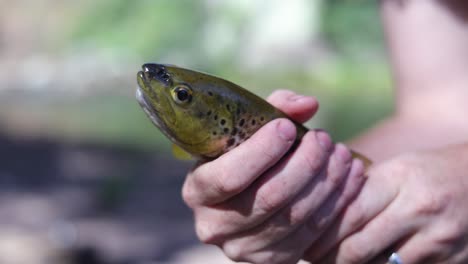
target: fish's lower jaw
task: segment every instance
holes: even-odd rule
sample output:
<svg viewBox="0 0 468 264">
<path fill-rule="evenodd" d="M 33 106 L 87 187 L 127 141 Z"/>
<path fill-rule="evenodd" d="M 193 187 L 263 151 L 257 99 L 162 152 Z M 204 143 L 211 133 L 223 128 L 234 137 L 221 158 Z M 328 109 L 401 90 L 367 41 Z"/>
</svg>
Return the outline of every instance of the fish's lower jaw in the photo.
<svg viewBox="0 0 468 264">
<path fill-rule="evenodd" d="M 137 101 L 141 107 L 148 115 L 152 115 L 150 113 L 150 109 L 148 104 L 140 87 L 137 87 L 135 96 L 137 100 Z"/>
<path fill-rule="evenodd" d="M 136 92 L 136 98 L 139 104 L 144 111 L 145 113 L 150 119 L 154 125 L 161 129 L 161 123 L 154 110 L 148 103 L 140 87 L 137 87 Z"/>
<path fill-rule="evenodd" d="M 137 100 L 140 104 L 140 106 L 143 99 L 144 101 L 143 97 L 143 94 L 140 87 L 137 86 L 135 96 Z"/>
</svg>

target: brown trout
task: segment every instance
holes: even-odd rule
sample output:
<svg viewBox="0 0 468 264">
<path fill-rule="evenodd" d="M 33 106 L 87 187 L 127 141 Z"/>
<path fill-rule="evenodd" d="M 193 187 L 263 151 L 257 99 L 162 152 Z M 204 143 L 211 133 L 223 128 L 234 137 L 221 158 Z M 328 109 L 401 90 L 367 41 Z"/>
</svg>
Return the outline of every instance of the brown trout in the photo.
<svg viewBox="0 0 468 264">
<path fill-rule="evenodd" d="M 268 122 L 277 118 L 288 118 L 288 116 L 261 98 L 245 89 L 229 81 L 207 74 L 170 65 L 149 63 L 142 66 L 142 70 L 137 73 L 138 86 L 136 96 L 140 105 L 151 120 L 173 143 L 196 158 L 213 159 L 237 146 L 247 139 L 261 127 Z M 297 142 L 301 139 L 308 130 L 305 126 L 294 121 L 297 131 Z M 356 152 L 352 151 L 353 156 L 362 160 L 367 168 L 370 164 L 370 160 Z"/>
</svg>

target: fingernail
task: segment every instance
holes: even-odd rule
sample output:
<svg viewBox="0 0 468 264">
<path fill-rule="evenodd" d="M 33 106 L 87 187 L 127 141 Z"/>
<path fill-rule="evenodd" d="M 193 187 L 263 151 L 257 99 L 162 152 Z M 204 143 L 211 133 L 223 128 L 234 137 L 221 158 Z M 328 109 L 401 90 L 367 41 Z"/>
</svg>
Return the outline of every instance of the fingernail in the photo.
<svg viewBox="0 0 468 264">
<path fill-rule="evenodd" d="M 286 141 L 291 141 L 295 140 L 296 134 L 295 127 L 292 123 L 292 122 L 285 120 L 280 120 L 277 125 L 277 130 L 280 138 L 281 138 Z"/>
<path fill-rule="evenodd" d="M 344 162 L 350 162 L 352 158 L 352 156 L 350 152 L 347 147 L 343 144 L 342 143 L 338 143 L 337 145 L 336 143 L 335 149 L 336 155 Z"/>
<path fill-rule="evenodd" d="M 319 131 L 316 132 L 316 136 L 319 143 L 321 145 L 323 149 L 327 151 L 331 148 L 332 142 L 332 141 L 329 135 L 324 131 L 319 130 Z"/>
</svg>

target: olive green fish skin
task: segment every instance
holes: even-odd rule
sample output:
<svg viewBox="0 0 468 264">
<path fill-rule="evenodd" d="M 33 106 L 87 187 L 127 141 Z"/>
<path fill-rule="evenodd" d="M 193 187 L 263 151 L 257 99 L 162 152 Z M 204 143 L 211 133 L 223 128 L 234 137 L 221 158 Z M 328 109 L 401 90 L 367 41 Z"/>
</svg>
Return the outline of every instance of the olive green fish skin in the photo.
<svg viewBox="0 0 468 264">
<path fill-rule="evenodd" d="M 199 158 L 214 158 L 226 152 L 243 142 L 262 126 L 273 119 L 287 116 L 283 113 L 261 98 L 245 89 L 233 83 L 220 78 L 203 73 L 168 65 L 156 64 L 145 64 L 137 75 L 138 85 L 137 98 L 145 111 L 150 118 L 160 130 L 176 144 L 189 153 Z M 186 87 L 191 90 L 191 98 L 189 102 L 177 103 L 177 95 L 175 91 L 178 87 Z M 308 129 L 297 123 L 300 138 Z"/>
<path fill-rule="evenodd" d="M 138 72 L 137 79 L 139 87 L 137 91 L 137 100 L 154 124 L 169 138 L 176 144 L 189 153 L 198 158 L 213 159 L 232 149 L 247 139 L 266 123 L 277 118 L 289 118 L 285 114 L 261 98 L 245 89 L 227 80 L 203 73 L 170 65 L 149 63 L 142 66 L 142 71 Z M 309 130 L 301 124 L 295 122 L 297 130 L 297 142 Z M 353 152 L 353 155 L 368 160 L 361 155 Z"/>
</svg>

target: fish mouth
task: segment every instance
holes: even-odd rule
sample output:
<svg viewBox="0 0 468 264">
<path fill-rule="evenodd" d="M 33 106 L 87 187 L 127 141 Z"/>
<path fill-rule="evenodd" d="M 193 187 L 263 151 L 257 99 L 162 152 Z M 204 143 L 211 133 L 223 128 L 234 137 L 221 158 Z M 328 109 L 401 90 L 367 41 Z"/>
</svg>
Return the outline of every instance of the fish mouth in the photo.
<svg viewBox="0 0 468 264">
<path fill-rule="evenodd" d="M 150 119 L 153 123 L 155 125 L 159 128 L 162 128 L 162 123 L 158 115 L 159 112 L 149 103 L 147 98 L 141 88 L 142 87 L 137 87 L 136 92 L 136 98 L 139 104 L 146 114 Z"/>
<path fill-rule="evenodd" d="M 149 88 L 151 88 L 144 73 L 141 70 L 137 75 L 138 83 L 138 87 L 137 87 L 135 96 L 140 106 L 151 121 L 154 125 L 160 129 L 160 131 L 173 141 L 175 141 L 175 136 L 169 128 L 165 123 L 165 122 L 161 120 L 160 113 L 156 108 L 151 102 L 145 92 Z"/>
<path fill-rule="evenodd" d="M 143 71 L 139 71 L 137 74 L 137 78 L 138 86 L 141 88 L 150 87 L 147 76 Z"/>
<path fill-rule="evenodd" d="M 136 90 L 136 98 L 142 108 L 146 111 L 153 112 L 157 113 L 158 111 L 150 104 L 148 99 L 146 95 L 145 94 L 144 90 L 150 90 L 151 88 L 150 84 L 149 84 L 145 75 L 141 70 L 137 74 L 137 80 L 138 86 Z"/>
<path fill-rule="evenodd" d="M 164 65 L 156 64 L 152 63 L 142 64 L 142 71 L 137 72 L 137 80 L 138 86 L 136 90 L 136 98 L 139 104 L 146 114 L 149 117 L 153 124 L 161 130 L 168 136 L 172 138 L 174 137 L 163 120 L 161 116 L 160 111 L 158 111 L 158 104 L 165 98 L 160 98 L 161 95 L 156 93 L 153 88 L 151 84 L 151 80 L 157 79 L 160 84 L 164 86 L 164 82 L 167 83 L 171 82 L 163 78 L 169 78 L 166 72 Z M 170 113 L 166 113 L 167 115 L 172 116 Z"/>
</svg>

